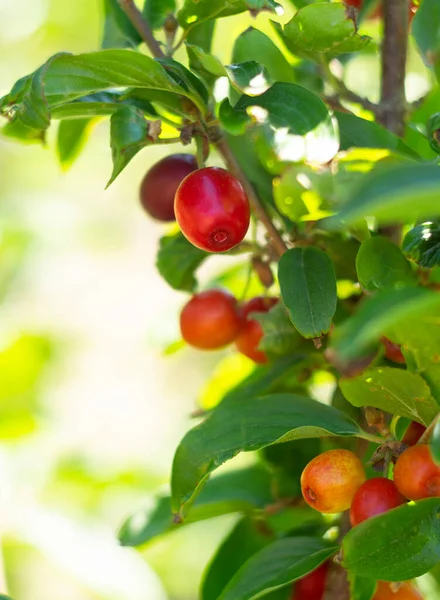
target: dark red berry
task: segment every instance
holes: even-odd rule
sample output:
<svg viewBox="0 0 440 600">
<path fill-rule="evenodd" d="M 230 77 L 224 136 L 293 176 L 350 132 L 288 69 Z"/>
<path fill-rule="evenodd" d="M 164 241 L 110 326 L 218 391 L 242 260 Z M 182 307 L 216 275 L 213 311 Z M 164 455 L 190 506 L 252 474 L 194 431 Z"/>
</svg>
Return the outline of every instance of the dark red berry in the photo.
<svg viewBox="0 0 440 600">
<path fill-rule="evenodd" d="M 245 319 L 244 323 L 235 341 L 237 350 L 258 364 L 263 364 L 267 363 L 267 357 L 265 353 L 257 348 L 263 336 L 263 329 L 258 321 L 252 318 L 252 313 L 256 313 L 267 312 L 278 302 L 278 298 L 258 296 L 248 301 L 243 307 L 243 312 Z"/>
<path fill-rule="evenodd" d="M 426 430 L 425 426 L 413 420 L 408 427 L 401 441 L 409 446 L 414 446 L 420 439 L 423 434 Z"/>
<path fill-rule="evenodd" d="M 405 364 L 405 358 L 401 350 L 401 346 L 391 341 L 385 337 L 382 337 L 381 340 L 384 346 L 385 350 L 385 357 L 389 360 L 398 364 Z"/>
<path fill-rule="evenodd" d="M 296 582 L 294 588 L 291 600 L 322 600 L 325 592 L 328 567 L 328 563 L 324 563 L 316 569 L 301 579 Z"/>
<path fill-rule="evenodd" d="M 359 487 L 354 496 L 350 510 L 350 521 L 353 527 L 357 525 L 365 520 L 377 515 L 381 514 L 406 502 L 405 498 L 400 494 L 393 481 L 383 477 L 378 477 L 366 481 Z"/>
</svg>

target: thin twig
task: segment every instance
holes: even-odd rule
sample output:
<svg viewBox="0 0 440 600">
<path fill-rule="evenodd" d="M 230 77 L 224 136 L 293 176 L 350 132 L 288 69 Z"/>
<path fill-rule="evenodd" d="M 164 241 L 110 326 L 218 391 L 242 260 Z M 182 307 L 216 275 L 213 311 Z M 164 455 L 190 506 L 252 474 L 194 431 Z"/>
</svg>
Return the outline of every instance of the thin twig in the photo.
<svg viewBox="0 0 440 600">
<path fill-rule="evenodd" d="M 434 419 L 424 432 L 420 438 L 418 443 L 422 444 L 426 444 L 429 443 L 435 428 L 438 423 L 439 423 L 440 419 L 440 412 Z"/>
<path fill-rule="evenodd" d="M 286 245 L 280 234 L 274 225 L 257 195 L 253 187 L 243 172 L 229 146 L 225 138 L 222 135 L 216 143 L 216 146 L 230 172 L 241 182 L 249 201 L 252 210 L 256 218 L 262 222 L 269 236 L 271 244 L 273 248 L 279 257 L 283 255 L 287 249 Z"/>
<path fill-rule="evenodd" d="M 334 102 L 335 100 L 340 104 L 342 99 L 343 100 L 361 105 L 364 108 L 376 114 L 379 110 L 379 106 L 371 101 L 357 94 L 348 88 L 342 79 L 339 78 L 332 72 L 330 67 L 326 60 L 322 60 L 321 67 L 324 76 L 334 89 L 336 93 L 335 95 L 330 97 Z"/>
<path fill-rule="evenodd" d="M 156 58 L 164 58 L 165 55 L 155 37 L 149 24 L 135 4 L 133 0 L 118 0 L 120 6 L 131 22 L 149 49 L 152 55 Z"/>
<path fill-rule="evenodd" d="M 409 0 L 383 0 L 384 22 L 384 36 L 382 46 L 382 71 L 381 86 L 380 119 L 385 127 L 397 135 L 403 136 L 405 127 L 405 115 L 407 106 L 405 92 L 405 76 L 408 40 L 408 30 Z"/>
</svg>

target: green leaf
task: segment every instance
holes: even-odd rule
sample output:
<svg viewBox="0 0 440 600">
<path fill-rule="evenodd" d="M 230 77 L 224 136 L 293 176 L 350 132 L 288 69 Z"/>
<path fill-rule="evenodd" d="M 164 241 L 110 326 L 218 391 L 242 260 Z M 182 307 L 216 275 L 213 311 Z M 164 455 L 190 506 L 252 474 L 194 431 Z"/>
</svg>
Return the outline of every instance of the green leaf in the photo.
<svg viewBox="0 0 440 600">
<path fill-rule="evenodd" d="M 422 315 L 427 311 L 440 309 L 440 295 L 426 289 L 414 288 L 404 288 L 395 290 L 388 290 L 377 294 L 372 298 L 364 300 L 358 311 L 338 328 L 333 335 L 333 347 L 342 360 L 348 360 L 365 354 L 380 338 L 388 329 L 403 326 L 406 321 Z"/>
<path fill-rule="evenodd" d="M 296 248 L 288 250 L 280 259 L 278 273 L 282 299 L 289 312 L 290 317 L 294 325 L 304 338 L 318 338 L 330 330 L 333 316 L 336 310 L 337 297 L 336 288 L 336 279 L 332 263 L 328 256 L 320 250 L 312 246 L 304 248 Z"/>
<path fill-rule="evenodd" d="M 266 531 L 262 532 L 258 527 L 258 522 L 252 521 L 249 517 L 245 517 L 236 524 L 236 525 L 221 544 L 208 566 L 204 574 L 202 582 L 200 595 L 202 600 L 211 600 L 219 598 L 222 591 L 238 570 L 248 559 L 259 551 L 271 541 L 273 537 Z"/>
<path fill-rule="evenodd" d="M 145 510 L 137 512 L 124 523 L 118 535 L 120 543 L 125 546 L 139 546 L 147 543 L 161 535 L 175 530 L 181 526 L 231 513 L 242 512 L 251 512 L 258 508 L 263 508 L 273 501 L 270 486 L 270 475 L 268 471 L 260 466 L 256 465 L 248 468 L 232 471 L 210 479 L 194 502 L 190 513 L 183 523 L 176 522 L 173 518 L 171 507 L 171 500 L 169 496 L 158 498 L 155 507 L 151 510 Z"/>
<path fill-rule="evenodd" d="M 66 169 L 71 166 L 80 153 L 86 141 L 94 121 L 89 118 L 78 118 L 80 119 L 67 120 L 61 121 L 58 129 L 57 146 L 58 156 L 62 167 Z"/>
<path fill-rule="evenodd" d="M 160 132 L 160 120 L 153 124 L 147 121 L 140 110 L 134 107 L 129 106 L 125 106 L 112 115 L 110 125 L 111 142 L 113 166 L 113 171 L 107 187 L 111 184 L 138 152 L 144 147 L 154 142 L 157 138 Z"/>
<path fill-rule="evenodd" d="M 412 25 L 412 34 L 413 34 L 420 52 L 425 62 L 429 66 L 434 67 L 437 77 L 440 81 L 440 6 L 437 0 L 423 0 L 414 18 Z"/>
<path fill-rule="evenodd" d="M 432 455 L 434 459 L 437 463 L 440 463 L 440 420 L 436 425 L 433 432 L 431 439 L 431 449 Z"/>
<path fill-rule="evenodd" d="M 393 134 L 378 124 L 374 122 L 366 120 L 349 113 L 344 113 L 336 111 L 335 116 L 338 122 L 340 137 L 340 150 L 343 151 L 353 147 L 366 148 L 384 148 L 412 158 L 418 158 L 418 154 L 414 151 L 399 137 Z"/>
<path fill-rule="evenodd" d="M 152 29 L 159 29 L 163 27 L 168 14 L 173 14 L 176 9 L 176 0 L 146 0 L 143 9 L 143 14 Z"/>
<path fill-rule="evenodd" d="M 185 0 L 184 5 L 177 15 L 178 21 L 182 28 L 188 29 L 206 20 L 220 18 L 241 13 L 248 10 L 255 14 L 264 10 L 273 12 L 278 4 L 272 0 Z"/>
<path fill-rule="evenodd" d="M 353 49 L 361 49 L 367 44 L 357 35 L 354 21 L 347 16 L 346 9 L 342 3 L 331 4 L 319 2 L 300 9 L 284 27 L 284 33 L 294 47 L 308 53 L 336 52 L 339 45 L 355 37 L 357 44 L 353 41 Z"/>
<path fill-rule="evenodd" d="M 234 63 L 240 63 L 250 61 L 255 61 L 264 66 L 269 76 L 270 80 L 274 81 L 294 83 L 295 79 L 293 68 L 282 53 L 272 40 L 260 30 L 250 27 L 239 36 L 235 42 L 232 55 L 232 59 Z"/>
<path fill-rule="evenodd" d="M 338 215 L 328 220 L 328 227 L 335 228 L 358 222 L 364 217 L 375 217 L 379 223 L 405 223 L 440 216 L 440 204 L 438 200 L 438 191 L 440 184 L 440 166 L 432 164 L 414 163 L 407 163 L 402 165 L 392 166 L 387 169 L 378 169 L 363 177 L 361 185 L 356 189 L 352 190 L 350 202 L 345 203 Z"/>
<path fill-rule="evenodd" d="M 340 380 L 340 387 L 347 400 L 356 407 L 371 406 L 421 423 L 426 426 L 430 424 L 439 411 L 439 407 L 435 400 L 432 396 L 428 385 L 420 375 L 396 368 L 386 367 L 376 367 L 366 371 L 359 376 L 352 378 Z"/>
<path fill-rule="evenodd" d="M 435 566 L 440 560 L 440 498 L 432 498 L 419 501 L 415 504 L 407 504 L 365 521 L 354 528 L 345 536 L 342 547 L 344 568 L 356 575 L 386 581 L 404 581 L 423 575 Z"/>
<path fill-rule="evenodd" d="M 377 586 L 377 582 L 373 579 L 357 575 L 355 575 L 348 571 L 348 577 L 350 585 L 350 600 L 372 600 Z"/>
<path fill-rule="evenodd" d="M 193 64 L 196 62 L 205 70 L 217 77 L 226 77 L 227 73 L 225 68 L 221 62 L 214 56 L 208 52 L 205 51 L 201 48 L 187 43 L 186 47 L 189 59 Z"/>
<path fill-rule="evenodd" d="M 284 306 L 280 302 L 267 313 L 255 313 L 252 317 L 261 324 L 264 334 L 258 348 L 266 352 L 268 356 L 283 356 L 293 352 L 300 345 L 301 339 L 291 322 Z"/>
<path fill-rule="evenodd" d="M 222 464 L 240 452 L 257 450 L 271 444 L 295 439 L 328 436 L 329 435 L 354 436 L 359 434 L 359 429 L 353 421 L 338 411 L 307 398 L 291 394 L 273 394 L 262 397 L 246 396 L 239 399 L 235 393 L 233 403 L 229 398 L 214 409 L 205 420 L 186 434 L 178 447 L 174 458 L 172 474 L 172 496 L 173 510 L 185 516 L 194 497 L 209 474 Z"/>
<path fill-rule="evenodd" d="M 402 245 L 403 252 L 407 255 L 408 258 L 424 268 L 431 268 L 440 265 L 440 221 L 435 222 L 428 222 L 420 224 L 409 231 L 405 236 Z"/>
<path fill-rule="evenodd" d="M 190 292 L 194 291 L 197 286 L 197 281 L 194 274 L 197 269 L 209 255 L 205 252 L 195 247 L 179 232 L 173 235 L 165 236 L 160 239 L 160 244 L 157 256 L 156 265 L 161 275 L 165 280 L 173 289 Z"/>
<path fill-rule="evenodd" d="M 255 61 L 245 61 L 247 62 L 237 63 L 226 66 L 226 72 L 232 85 L 241 92 L 249 94 L 259 94 L 263 89 L 267 89 L 269 86 L 269 77 L 265 67 L 264 67 Z"/>
<path fill-rule="evenodd" d="M 204 82 L 195 74 L 180 63 L 170 58 L 166 57 L 157 60 L 162 64 L 169 75 L 194 98 L 198 98 L 198 106 L 202 108 L 202 113 L 206 112 L 205 107 L 209 100 L 209 92 Z"/>
<path fill-rule="evenodd" d="M 251 600 L 261 596 L 264 592 L 277 589 L 305 576 L 331 557 L 339 548 L 317 538 L 301 537 L 296 537 L 277 540 L 264 548 L 248 560 L 232 579 L 219 598 L 219 600 Z"/>
<path fill-rule="evenodd" d="M 103 39 L 101 45 L 102 48 L 132 47 L 134 48 L 140 44 L 142 39 L 137 31 L 120 6 L 118 0 L 104 0 L 104 26 Z"/>
<path fill-rule="evenodd" d="M 392 289 L 402 287 L 406 285 L 416 284 L 416 280 L 410 265 L 399 248 L 387 238 L 381 236 L 377 236 L 369 239 L 362 243 L 356 258 L 356 266 L 359 282 L 366 291 L 373 292 L 380 290 Z"/>
</svg>

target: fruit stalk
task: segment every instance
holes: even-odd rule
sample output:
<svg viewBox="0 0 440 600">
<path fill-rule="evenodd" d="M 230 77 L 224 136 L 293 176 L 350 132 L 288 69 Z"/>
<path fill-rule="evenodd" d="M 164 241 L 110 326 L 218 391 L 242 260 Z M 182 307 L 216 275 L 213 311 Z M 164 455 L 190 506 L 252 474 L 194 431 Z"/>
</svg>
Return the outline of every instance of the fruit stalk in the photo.
<svg viewBox="0 0 440 600">
<path fill-rule="evenodd" d="M 156 58 L 164 58 L 165 55 L 155 37 L 149 24 L 135 4 L 133 0 L 118 0 L 120 6 L 131 22 L 149 49 L 152 55 Z"/>
</svg>

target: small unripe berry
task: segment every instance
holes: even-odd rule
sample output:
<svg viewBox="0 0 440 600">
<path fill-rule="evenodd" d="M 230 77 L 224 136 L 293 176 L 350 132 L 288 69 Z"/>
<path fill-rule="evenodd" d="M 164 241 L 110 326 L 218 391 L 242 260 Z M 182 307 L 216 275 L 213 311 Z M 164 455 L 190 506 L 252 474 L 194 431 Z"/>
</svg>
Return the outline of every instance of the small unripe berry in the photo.
<svg viewBox="0 0 440 600">
<path fill-rule="evenodd" d="M 377 588 L 372 600 L 424 600 L 420 593 L 411 583 L 407 582 L 402 583 L 398 590 L 394 591 L 390 583 L 381 581 L 379 581 L 377 587 Z"/>
<path fill-rule="evenodd" d="M 250 219 L 250 210 L 248 200 L 241 184 L 234 176 L 224 169 L 213 167 L 208 167 L 196 171 L 184 179 L 177 190 L 174 207 L 177 221 L 182 232 L 193 245 L 208 252 L 224 252 L 231 249 L 242 241 L 248 230 Z"/>
<path fill-rule="evenodd" d="M 197 162 L 194 156 L 187 154 L 175 154 L 166 157 L 156 163 L 146 174 L 141 184 L 140 191 L 140 200 L 143 207 L 148 214 L 155 219 L 161 221 L 166 222 L 175 220 L 174 207 L 174 200 L 177 189 L 184 178 L 197 168 Z"/>
<path fill-rule="evenodd" d="M 402 453 L 397 460 L 394 470 L 394 481 L 397 488 L 405 497 L 414 500 L 419 500 L 424 498 L 440 496 L 440 466 L 435 463 L 432 457 L 429 446 L 425 444 L 417 444 L 409 448 Z"/>
<path fill-rule="evenodd" d="M 360 460 L 353 452 L 343 449 L 326 451 L 313 459 L 305 468 L 301 476 L 301 484 L 303 496 L 307 503 L 319 512 L 331 514 L 347 510 L 350 506 L 356 492 L 366 479 L 365 470 Z"/>
<path fill-rule="evenodd" d="M 322 600 L 325 592 L 328 568 L 328 564 L 326 561 L 316 569 L 299 580 L 295 583 L 291 600 Z"/>
<path fill-rule="evenodd" d="M 362 484 L 356 492 L 353 499 L 350 510 L 350 521 L 353 527 L 357 525 L 365 520 L 388 511 L 407 502 L 397 489 L 393 481 L 383 477 L 379 477 L 368 480 Z"/>
<path fill-rule="evenodd" d="M 180 320 L 180 328 L 183 339 L 190 345 L 196 348 L 208 350 L 221 348 L 234 341 L 242 324 L 242 315 L 236 299 L 226 291 L 215 289 L 195 294 L 181 311 Z"/>
<path fill-rule="evenodd" d="M 264 351 L 257 349 L 263 336 L 263 330 L 259 322 L 252 318 L 252 313 L 258 313 L 267 312 L 278 302 L 278 298 L 258 296 L 248 301 L 243 307 L 243 314 L 245 319 L 242 327 L 235 341 L 237 350 L 258 364 L 266 364 L 268 359 Z"/>
<path fill-rule="evenodd" d="M 414 446 L 420 439 L 426 430 L 425 426 L 413 420 L 408 427 L 401 441 L 409 446 Z"/>
</svg>

